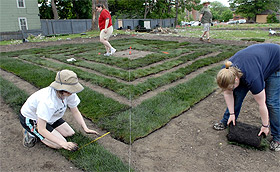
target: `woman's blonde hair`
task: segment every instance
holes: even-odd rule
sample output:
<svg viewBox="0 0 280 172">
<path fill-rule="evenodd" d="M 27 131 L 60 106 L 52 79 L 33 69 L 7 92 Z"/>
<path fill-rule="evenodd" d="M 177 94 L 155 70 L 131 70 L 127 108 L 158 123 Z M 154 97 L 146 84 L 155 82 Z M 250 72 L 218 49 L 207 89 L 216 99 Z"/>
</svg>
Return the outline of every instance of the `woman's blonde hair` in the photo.
<svg viewBox="0 0 280 172">
<path fill-rule="evenodd" d="M 243 74 L 240 69 L 237 68 L 232 66 L 232 62 L 230 61 L 226 61 L 225 64 L 225 68 L 222 69 L 218 72 L 216 80 L 219 87 L 223 89 L 227 89 L 235 83 L 235 79 L 236 77 L 241 78 Z"/>
</svg>

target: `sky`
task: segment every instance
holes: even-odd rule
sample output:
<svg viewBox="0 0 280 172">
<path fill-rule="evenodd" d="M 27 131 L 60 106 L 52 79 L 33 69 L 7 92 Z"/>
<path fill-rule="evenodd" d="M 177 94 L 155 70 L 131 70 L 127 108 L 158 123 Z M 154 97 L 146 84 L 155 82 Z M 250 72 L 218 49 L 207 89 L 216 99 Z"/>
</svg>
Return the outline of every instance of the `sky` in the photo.
<svg viewBox="0 0 280 172">
<path fill-rule="evenodd" d="M 220 2 L 225 6 L 229 7 L 229 5 L 228 0 L 208 0 L 211 2 L 217 1 Z"/>
</svg>

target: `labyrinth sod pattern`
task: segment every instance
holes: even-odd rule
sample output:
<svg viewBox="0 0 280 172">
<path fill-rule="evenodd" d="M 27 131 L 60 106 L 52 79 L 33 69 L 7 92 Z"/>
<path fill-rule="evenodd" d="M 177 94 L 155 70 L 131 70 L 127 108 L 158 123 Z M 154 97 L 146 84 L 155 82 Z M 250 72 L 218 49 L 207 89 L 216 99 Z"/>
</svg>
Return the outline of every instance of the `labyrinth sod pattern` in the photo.
<svg viewBox="0 0 280 172">
<path fill-rule="evenodd" d="M 101 128 L 111 132 L 113 137 L 126 143 L 130 143 L 130 133 L 132 141 L 146 136 L 150 133 L 162 127 L 173 118 L 181 114 L 195 104 L 207 96 L 216 89 L 215 76 L 223 61 L 230 57 L 243 47 L 228 45 L 206 44 L 196 44 L 187 42 L 167 41 L 135 39 L 123 39 L 111 41 L 111 44 L 118 50 L 113 56 L 107 57 L 103 56 L 104 52 L 104 47 L 99 43 L 65 45 L 28 50 L 12 53 L 1 59 L 1 68 L 12 72 L 31 83 L 35 83 L 36 87 L 46 87 L 50 83 L 46 78 L 46 82 L 40 85 L 36 85 L 41 80 L 41 74 L 49 73 L 49 80 L 53 80 L 56 72 L 63 69 L 68 69 L 76 72 L 81 83 L 85 86 L 85 90 L 78 94 L 81 99 L 80 109 L 84 116 L 88 117 Z M 34 77 L 30 79 L 25 75 L 28 75 L 28 68 L 32 68 Z M 18 66 L 22 71 L 25 67 L 27 70 L 20 72 L 16 71 L 12 66 Z M 69 61 L 72 57 L 76 61 Z"/>
</svg>

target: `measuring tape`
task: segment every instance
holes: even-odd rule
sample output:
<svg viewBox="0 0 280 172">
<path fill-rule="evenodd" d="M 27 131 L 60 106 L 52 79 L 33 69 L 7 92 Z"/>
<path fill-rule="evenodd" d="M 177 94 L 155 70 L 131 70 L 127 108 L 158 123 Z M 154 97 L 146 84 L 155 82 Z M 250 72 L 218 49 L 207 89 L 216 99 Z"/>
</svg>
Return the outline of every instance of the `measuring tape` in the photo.
<svg viewBox="0 0 280 172">
<path fill-rule="evenodd" d="M 92 141 L 79 148 L 78 151 L 85 147 L 86 146 L 96 141 L 105 136 L 109 134 L 111 132 L 108 132 L 106 133 Z"/>
</svg>

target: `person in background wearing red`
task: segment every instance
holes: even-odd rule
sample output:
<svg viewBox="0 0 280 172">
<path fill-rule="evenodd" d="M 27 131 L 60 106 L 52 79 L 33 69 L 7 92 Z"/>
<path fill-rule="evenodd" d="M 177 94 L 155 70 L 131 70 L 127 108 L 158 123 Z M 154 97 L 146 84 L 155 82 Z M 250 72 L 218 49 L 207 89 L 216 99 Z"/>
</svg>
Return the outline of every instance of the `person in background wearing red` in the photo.
<svg viewBox="0 0 280 172">
<path fill-rule="evenodd" d="M 104 5 L 100 4 L 99 3 L 96 7 L 96 9 L 99 13 L 100 11 L 99 22 L 99 28 L 101 32 L 100 33 L 100 42 L 105 46 L 106 52 L 104 55 L 105 56 L 109 56 L 115 53 L 116 51 L 116 49 L 112 47 L 110 43 L 109 44 L 109 39 L 113 32 L 113 29 L 111 16 L 108 10 L 105 9 Z"/>
</svg>

